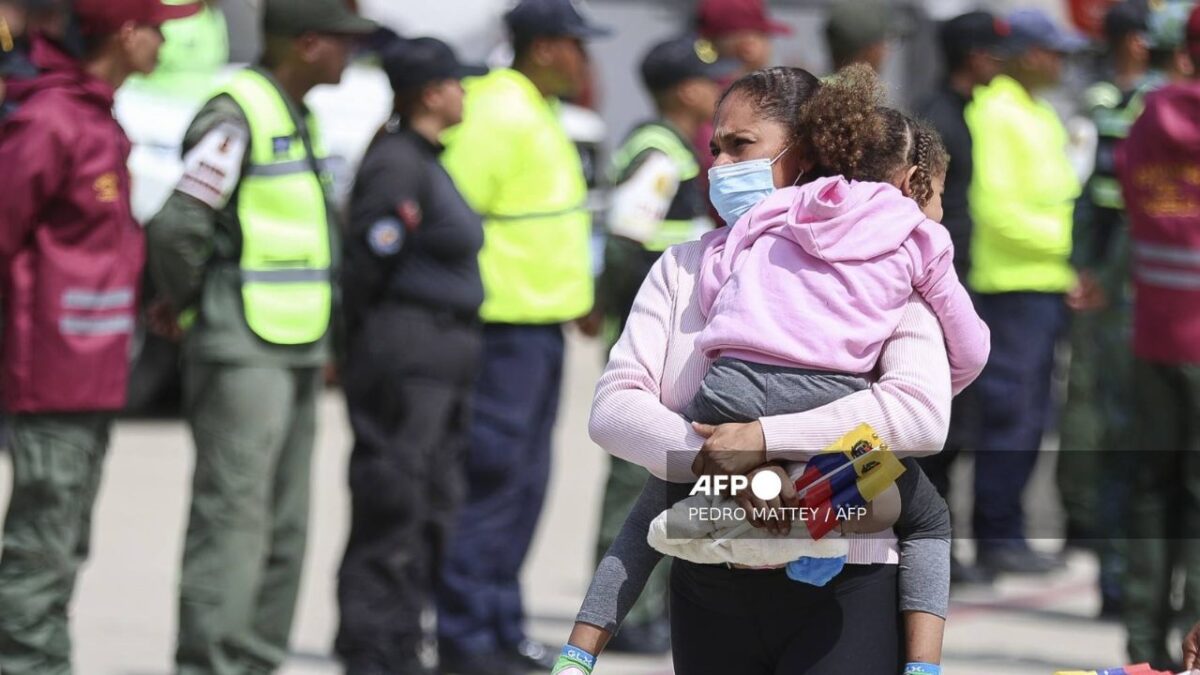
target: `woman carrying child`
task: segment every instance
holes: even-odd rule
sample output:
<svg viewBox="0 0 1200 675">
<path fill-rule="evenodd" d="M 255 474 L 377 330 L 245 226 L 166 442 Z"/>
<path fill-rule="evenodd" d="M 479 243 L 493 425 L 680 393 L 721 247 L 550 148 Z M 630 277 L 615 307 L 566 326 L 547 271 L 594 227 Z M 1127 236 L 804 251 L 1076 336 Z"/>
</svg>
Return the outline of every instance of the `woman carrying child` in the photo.
<svg viewBox="0 0 1200 675">
<path fill-rule="evenodd" d="M 988 336 L 954 275 L 948 236 L 925 216 L 938 217 L 939 180 L 946 160 L 936 135 L 896 112 L 877 107 L 877 85 L 863 72 L 851 71 L 825 87 L 799 69 L 773 69 L 750 74 L 730 87 L 720 107 L 714 139 L 713 203 L 733 228 L 669 250 L 651 273 L 597 390 L 592 422 L 592 437 L 613 454 L 645 466 L 660 477 L 689 483 L 699 474 L 747 473 L 770 461 L 805 460 L 861 422 L 869 423 L 902 454 L 927 454 L 941 449 L 950 394 L 975 377 L 986 359 Z M 913 561 L 915 574 L 901 575 L 901 603 L 908 635 L 903 641 L 897 616 L 897 563 L 905 550 L 890 533 L 868 537 L 849 535 L 848 566 L 833 578 L 797 583 L 781 571 L 675 562 L 672 575 L 672 615 L 676 673 L 897 673 L 904 660 L 936 663 L 939 657 L 949 558 L 944 506 L 915 467 L 910 469 L 906 524 L 912 544 L 936 542 Z M 639 589 L 647 510 L 652 516 L 681 495 L 653 480 L 629 519 L 631 549 L 603 561 L 570 644 L 587 664 Z M 774 191 L 809 179 L 800 189 Z M 693 420 L 722 426 L 688 425 Z"/>
</svg>

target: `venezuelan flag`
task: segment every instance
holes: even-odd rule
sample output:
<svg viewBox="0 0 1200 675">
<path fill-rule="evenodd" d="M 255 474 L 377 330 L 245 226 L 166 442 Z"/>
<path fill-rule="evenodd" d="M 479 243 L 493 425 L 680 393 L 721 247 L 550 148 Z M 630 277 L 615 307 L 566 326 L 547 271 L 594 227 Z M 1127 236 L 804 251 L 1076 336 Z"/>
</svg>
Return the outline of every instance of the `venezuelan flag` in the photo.
<svg viewBox="0 0 1200 675">
<path fill-rule="evenodd" d="M 808 462 L 805 472 L 794 482 L 801 505 L 811 510 L 804 521 L 812 539 L 819 540 L 838 525 L 837 513 L 843 509 L 864 506 L 879 495 L 905 471 L 904 467 L 869 425 L 861 424 Z"/>
<path fill-rule="evenodd" d="M 1174 675 L 1170 671 L 1159 671 L 1155 670 L 1145 663 L 1134 665 L 1096 671 L 1059 671 L 1054 675 Z"/>
</svg>

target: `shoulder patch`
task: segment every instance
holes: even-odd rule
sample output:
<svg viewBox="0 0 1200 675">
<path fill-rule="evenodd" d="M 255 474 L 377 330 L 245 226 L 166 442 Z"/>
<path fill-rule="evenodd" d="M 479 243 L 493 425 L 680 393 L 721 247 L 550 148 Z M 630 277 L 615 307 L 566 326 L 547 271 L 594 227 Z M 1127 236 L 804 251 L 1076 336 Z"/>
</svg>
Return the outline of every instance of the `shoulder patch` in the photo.
<svg viewBox="0 0 1200 675">
<path fill-rule="evenodd" d="M 381 257 L 393 256 L 400 251 L 403 240 L 403 230 L 399 221 L 394 218 L 386 218 L 378 221 L 371 226 L 367 233 L 367 243 L 374 254 Z"/>
<path fill-rule="evenodd" d="M 398 204 L 397 209 L 397 213 L 406 228 L 411 231 L 417 229 L 420 225 L 423 218 L 423 214 L 419 204 L 415 200 L 407 199 Z"/>
</svg>

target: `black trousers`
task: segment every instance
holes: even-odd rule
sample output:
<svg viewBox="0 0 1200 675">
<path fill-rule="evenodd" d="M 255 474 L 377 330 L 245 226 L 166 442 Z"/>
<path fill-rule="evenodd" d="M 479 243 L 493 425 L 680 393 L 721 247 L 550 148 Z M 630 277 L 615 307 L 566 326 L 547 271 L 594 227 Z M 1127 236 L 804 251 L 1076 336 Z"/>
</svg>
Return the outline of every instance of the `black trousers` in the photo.
<svg viewBox="0 0 1200 675">
<path fill-rule="evenodd" d="M 676 675 L 885 675 L 898 672 L 902 665 L 902 630 L 898 609 L 896 565 L 849 565 L 825 588 L 790 581 L 783 569 L 766 571 L 731 569 L 717 565 L 699 565 L 676 559 L 672 562 L 671 609 L 673 660 Z"/>
<path fill-rule="evenodd" d="M 385 304 L 371 311 L 350 340 L 343 380 L 354 440 L 349 472 L 352 503 L 351 531 L 339 574 L 338 596 L 341 619 L 335 646 L 349 673 L 413 673 L 422 639 L 421 612 L 430 604 L 446 539 L 463 497 L 463 466 L 470 413 L 470 403 L 481 350 L 481 329 L 474 323 L 416 305 Z"/>
<path fill-rule="evenodd" d="M 976 294 L 976 308 L 991 330 L 991 351 L 988 363 L 974 386 L 979 408 L 979 434 L 975 457 L 973 532 L 981 551 L 1027 547 L 1023 495 L 1036 464 L 1043 436 L 1050 419 L 1055 348 L 1067 325 L 1069 317 L 1061 293 L 1014 293 Z"/>
</svg>

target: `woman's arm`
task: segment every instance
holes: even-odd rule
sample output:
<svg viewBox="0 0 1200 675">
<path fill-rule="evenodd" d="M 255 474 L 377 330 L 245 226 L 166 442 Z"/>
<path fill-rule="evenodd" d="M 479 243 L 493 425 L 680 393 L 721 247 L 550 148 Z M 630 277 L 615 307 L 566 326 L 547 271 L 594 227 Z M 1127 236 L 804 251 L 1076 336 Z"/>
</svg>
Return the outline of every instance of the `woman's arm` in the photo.
<svg viewBox="0 0 1200 675">
<path fill-rule="evenodd" d="M 668 250 L 652 267 L 635 299 L 623 333 L 611 352 L 609 362 L 597 385 L 589 423 L 589 434 L 593 441 L 612 455 L 646 468 L 657 477 L 676 482 L 691 482 L 695 480 L 691 465 L 704 440 L 681 415 L 667 408 L 661 401 L 661 385 L 667 352 L 672 336 L 678 266 L 672 250 Z"/>
<path fill-rule="evenodd" d="M 937 453 L 943 448 L 948 428 L 951 393 L 950 374 L 946 350 L 940 326 L 933 312 L 925 302 L 915 298 L 909 302 L 896 331 L 884 345 L 879 361 L 879 379 L 869 388 L 810 411 L 760 419 L 769 459 L 806 460 L 838 440 L 857 425 L 867 422 L 898 454 L 919 456 Z"/>
</svg>

